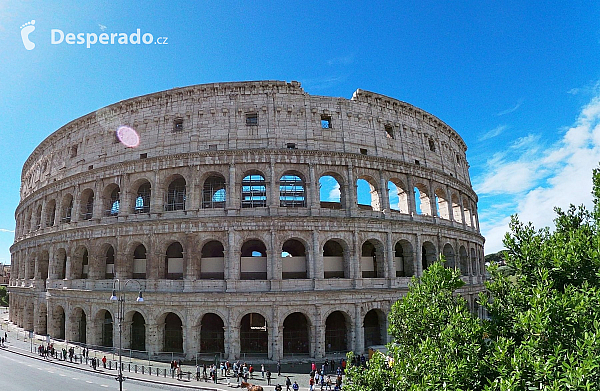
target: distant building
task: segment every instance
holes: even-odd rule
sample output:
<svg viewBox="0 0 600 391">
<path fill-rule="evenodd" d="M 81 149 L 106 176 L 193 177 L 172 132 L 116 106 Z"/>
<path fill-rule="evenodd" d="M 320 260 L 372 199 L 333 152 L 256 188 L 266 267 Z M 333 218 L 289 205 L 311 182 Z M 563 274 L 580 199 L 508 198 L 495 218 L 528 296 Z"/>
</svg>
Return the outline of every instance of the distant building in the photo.
<svg viewBox="0 0 600 391">
<path fill-rule="evenodd" d="M 117 305 L 109 300 L 114 278 L 136 280 L 127 284 L 123 338 L 124 347 L 154 353 L 176 352 L 191 359 L 196 354 L 220 353 L 226 358 L 261 357 L 275 360 L 301 356 L 317 358 L 351 350 L 358 352 L 387 342 L 387 316 L 393 303 L 405 294 L 411 277 L 420 275 L 442 253 L 449 267 L 460 269 L 467 284 L 460 290 L 476 312 L 476 295 L 484 289 L 483 238 L 478 230 L 477 197 L 471 186 L 464 140 L 440 119 L 412 105 L 375 93 L 357 90 L 351 99 L 307 95 L 297 82 L 263 81 L 194 85 L 124 100 L 69 122 L 42 142 L 25 162 L 22 173 L 21 201 L 16 210 L 15 244 L 11 247 L 10 320 L 22 328 L 61 339 L 111 347 L 118 342 Z M 139 282 L 146 301 L 135 302 Z M 367 201 L 358 194 L 359 187 L 366 187 Z"/>
</svg>

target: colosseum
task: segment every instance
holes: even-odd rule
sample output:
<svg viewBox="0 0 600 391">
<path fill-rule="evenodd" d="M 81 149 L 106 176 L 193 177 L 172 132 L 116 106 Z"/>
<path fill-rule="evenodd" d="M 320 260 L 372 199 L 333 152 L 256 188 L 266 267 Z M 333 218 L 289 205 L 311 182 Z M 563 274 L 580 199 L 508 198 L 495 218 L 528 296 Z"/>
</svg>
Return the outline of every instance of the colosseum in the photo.
<svg viewBox="0 0 600 391">
<path fill-rule="evenodd" d="M 158 355 L 169 351 L 188 358 L 203 354 L 235 359 L 248 356 L 274 360 L 327 357 L 345 351 L 363 352 L 368 346 L 388 343 L 387 316 L 393 303 L 406 293 L 409 282 L 443 254 L 448 266 L 459 269 L 466 283 L 460 291 L 476 312 L 475 296 L 484 289 L 483 238 L 478 230 L 477 197 L 470 184 L 465 142 L 452 128 L 434 116 L 407 103 L 372 92 L 357 90 L 350 99 L 308 95 L 296 81 L 262 81 L 209 84 L 183 87 L 124 100 L 78 118 L 52 133 L 35 149 L 24 164 L 16 224 L 15 241 L 11 248 L 10 320 L 21 328 L 53 338 L 107 347 L 118 346 L 119 304 L 109 298 L 118 278 L 123 298 L 122 347 Z M 126 144 L 117 129 L 125 129 L 138 142 Z M 143 292 L 144 302 L 135 301 L 139 290 Z"/>
</svg>

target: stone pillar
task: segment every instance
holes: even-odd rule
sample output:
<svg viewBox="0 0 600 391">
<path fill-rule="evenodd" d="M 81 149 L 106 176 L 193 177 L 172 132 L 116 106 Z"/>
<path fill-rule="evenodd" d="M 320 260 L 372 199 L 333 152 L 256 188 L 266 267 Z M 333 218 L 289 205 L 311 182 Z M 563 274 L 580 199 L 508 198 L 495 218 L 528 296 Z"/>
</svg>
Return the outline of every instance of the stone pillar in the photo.
<svg viewBox="0 0 600 391">
<path fill-rule="evenodd" d="M 354 230 L 352 234 L 352 246 L 350 249 L 350 253 L 348 258 L 349 268 L 349 278 L 356 279 L 361 277 L 360 273 L 361 273 L 360 263 L 361 251 L 361 246 L 358 235 L 358 231 Z"/>
<path fill-rule="evenodd" d="M 408 203 L 409 211 L 408 213 L 412 216 L 416 215 L 417 214 L 416 210 L 415 197 L 414 186 L 412 178 L 410 175 L 407 175 L 407 199 Z"/>
<path fill-rule="evenodd" d="M 230 162 L 229 167 L 229 178 L 226 184 L 226 210 L 231 211 L 241 208 L 239 196 L 239 190 L 236 181 L 236 177 L 235 164 Z"/>
<path fill-rule="evenodd" d="M 159 170 L 155 170 L 154 173 L 155 178 L 154 183 L 151 189 L 150 210 L 152 214 L 162 213 L 164 210 L 163 202 L 164 200 L 164 192 L 162 188 L 162 181 L 159 174 Z"/>
<path fill-rule="evenodd" d="M 431 216 L 436 217 L 438 216 L 438 210 L 437 206 L 436 199 L 435 189 L 433 181 L 429 181 L 429 183 L 428 190 L 430 194 L 430 198 Z"/>
<path fill-rule="evenodd" d="M 276 231 L 272 229 L 270 231 L 270 237 L 269 250 L 267 262 L 267 279 L 282 280 L 282 266 L 281 251 L 276 248 L 277 242 Z"/>
<path fill-rule="evenodd" d="M 276 216 L 280 204 L 279 199 L 279 188 L 278 184 L 280 179 L 275 177 L 275 163 L 274 158 L 271 158 L 269 165 L 269 179 L 267 183 L 266 182 L 268 196 L 267 203 L 270 211 L 270 215 Z"/>
<path fill-rule="evenodd" d="M 314 165 L 311 163 L 309 163 L 309 185 L 307 193 L 307 207 L 309 207 L 311 212 L 309 213 L 312 215 L 317 215 L 320 207 L 320 190 L 318 178 L 316 178 Z"/>
<path fill-rule="evenodd" d="M 466 229 L 466 223 L 464 211 L 463 199 L 463 195 L 461 193 L 459 197 L 460 210 L 462 222 L 462 228 L 465 229 Z"/>
<path fill-rule="evenodd" d="M 385 171 L 381 170 L 379 172 L 380 176 L 379 181 L 379 188 L 380 200 L 381 210 L 386 214 L 384 215 L 389 216 L 390 212 L 389 191 L 385 178 L 384 173 Z"/>
<path fill-rule="evenodd" d="M 423 271 L 422 264 L 422 242 L 421 235 L 417 233 L 416 237 L 415 250 L 415 257 L 413 261 L 413 265 L 415 273 L 415 276 L 422 276 Z"/>
<path fill-rule="evenodd" d="M 322 252 L 320 247 L 319 232 L 318 230 L 314 229 L 312 233 L 312 258 L 308 265 L 309 267 L 309 278 L 314 279 L 324 279 L 324 268 L 322 256 Z"/>
<path fill-rule="evenodd" d="M 146 331 L 146 349 L 151 355 L 156 354 L 162 350 L 162 344 L 159 338 L 159 325 L 154 323 L 150 324 L 146 323 L 145 327 Z M 164 323 L 163 326 L 164 328 Z"/>
<path fill-rule="evenodd" d="M 81 193 L 79 188 L 78 186 L 74 189 L 73 196 L 73 203 L 71 211 L 71 222 L 76 222 L 80 221 L 80 204 L 81 202 L 80 197 Z"/>
<path fill-rule="evenodd" d="M 189 311 L 186 311 L 186 319 L 183 323 L 183 334 L 184 352 L 187 359 L 192 359 L 195 355 L 198 350 L 197 338 L 196 338 L 198 326 L 191 323 Z"/>
<path fill-rule="evenodd" d="M 385 255 L 385 260 L 386 266 L 385 277 L 392 279 L 396 279 L 396 269 L 394 260 L 395 256 L 394 245 L 393 240 L 392 233 L 391 229 L 386 232 Z"/>
<path fill-rule="evenodd" d="M 281 352 L 283 344 L 283 327 L 279 321 L 279 315 L 275 307 L 273 307 L 272 314 L 272 319 L 268 326 L 269 333 L 268 338 L 269 338 L 268 349 L 268 358 L 272 360 L 279 360 L 282 356 Z"/>
<path fill-rule="evenodd" d="M 184 279 L 186 280 L 193 281 L 197 280 L 198 276 L 198 266 L 200 254 L 199 253 L 196 244 L 196 236 L 192 234 L 186 234 L 186 252 L 184 256 L 185 260 Z"/>
<path fill-rule="evenodd" d="M 228 280 L 239 280 L 240 276 L 240 254 L 241 248 L 236 247 L 235 232 L 233 228 L 229 228 L 227 232 L 227 256 L 225 260 L 226 263 L 225 268 L 225 278 Z"/>
<path fill-rule="evenodd" d="M 235 311 L 230 307 L 228 307 L 228 332 L 226 338 L 226 342 L 228 346 L 228 350 L 229 354 L 228 356 L 230 360 L 234 360 L 240 358 L 240 326 L 238 323 L 234 323 Z"/>
<path fill-rule="evenodd" d="M 356 198 L 357 200 L 357 186 L 356 182 L 354 178 L 353 167 L 351 163 L 348 163 L 347 170 L 347 182 L 345 186 L 346 189 L 345 194 L 347 213 L 348 216 L 355 216 L 358 208 Z"/>
<path fill-rule="evenodd" d="M 322 307 L 319 303 L 313 307 L 315 307 L 315 315 L 313 324 L 314 330 L 313 338 L 314 354 L 315 359 L 321 359 L 325 357 L 325 352 L 326 348 L 325 341 L 325 323 L 324 323 Z"/>
<path fill-rule="evenodd" d="M 39 217 L 39 221 L 38 223 L 40 227 L 40 229 L 42 229 L 46 227 L 46 222 L 47 218 L 46 217 L 47 213 L 46 209 L 47 207 L 47 203 L 45 199 L 43 199 L 42 202 L 42 211 L 40 216 Z"/>
<path fill-rule="evenodd" d="M 126 217 L 132 212 L 134 204 L 132 207 L 131 202 L 134 200 L 130 191 L 130 184 L 129 175 L 125 174 L 120 177 L 120 182 L 119 206 L 119 210 L 118 217 Z"/>
<path fill-rule="evenodd" d="M 73 279 L 72 271 L 73 267 L 72 262 L 72 258 L 68 253 L 66 256 L 65 279 L 71 280 L 72 279 Z"/>
<path fill-rule="evenodd" d="M 361 303 L 355 304 L 354 329 L 354 336 L 355 334 L 354 343 L 355 341 L 353 350 L 358 354 L 364 353 L 364 325 L 362 317 Z"/>
</svg>

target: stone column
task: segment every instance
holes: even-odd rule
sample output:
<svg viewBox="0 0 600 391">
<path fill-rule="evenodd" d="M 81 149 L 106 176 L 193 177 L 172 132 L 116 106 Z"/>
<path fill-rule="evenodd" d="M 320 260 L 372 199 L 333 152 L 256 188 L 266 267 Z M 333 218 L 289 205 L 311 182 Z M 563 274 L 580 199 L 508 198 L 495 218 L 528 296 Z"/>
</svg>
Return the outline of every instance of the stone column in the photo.
<svg viewBox="0 0 600 391">
<path fill-rule="evenodd" d="M 325 330 L 323 316 L 322 306 L 318 303 L 315 307 L 315 315 L 313 324 L 314 330 L 313 338 L 314 354 L 315 359 L 321 359 L 325 357 L 325 352 L 326 348 L 325 341 Z"/>
<path fill-rule="evenodd" d="M 352 245 L 348 259 L 349 267 L 349 278 L 357 279 L 361 277 L 360 273 L 361 273 L 360 263 L 361 251 L 361 247 L 358 235 L 358 231 L 354 230 L 352 236 Z"/>
<path fill-rule="evenodd" d="M 241 207 L 239 201 L 239 193 L 236 182 L 235 164 L 231 163 L 229 165 L 229 178 L 226 184 L 226 208 L 228 211 L 235 210 L 239 209 Z"/>
<path fill-rule="evenodd" d="M 240 272 L 239 268 L 240 264 L 240 254 L 241 248 L 237 248 L 235 238 L 235 232 L 233 228 L 229 228 L 227 232 L 227 237 L 228 241 L 227 246 L 227 256 L 225 260 L 226 263 L 225 268 L 225 278 L 228 280 L 239 280 L 240 276 Z"/>
<path fill-rule="evenodd" d="M 389 216 L 390 212 L 389 191 L 386 180 L 385 181 L 384 170 L 379 170 L 380 181 L 379 188 L 380 200 L 381 210 L 386 214 L 384 215 Z"/>
<path fill-rule="evenodd" d="M 282 280 L 282 265 L 281 252 L 276 247 L 277 240 L 276 239 L 276 231 L 272 229 L 270 231 L 270 241 L 269 245 L 270 249 L 268 254 L 267 265 L 267 279 Z"/>
<path fill-rule="evenodd" d="M 275 176 L 275 162 L 272 157 L 269 163 L 269 179 L 267 183 L 266 182 L 268 196 L 267 203 L 270 211 L 270 215 L 276 216 L 280 204 L 279 199 L 279 191 L 278 186 L 279 180 Z"/>
<path fill-rule="evenodd" d="M 309 268 L 309 278 L 314 279 L 324 279 L 324 269 L 322 256 L 322 252 L 320 247 L 319 232 L 318 230 L 314 229 L 312 233 L 312 258 L 308 264 Z"/>
<path fill-rule="evenodd" d="M 45 199 L 43 199 L 42 202 L 42 211 L 40 216 L 39 217 L 39 222 L 40 229 L 42 229 L 46 227 L 46 220 L 47 210 L 46 212 L 47 203 Z"/>
<path fill-rule="evenodd" d="M 428 190 L 430 194 L 430 198 L 431 216 L 436 217 L 438 216 L 438 213 L 436 199 L 435 189 L 433 181 L 430 180 L 429 183 Z"/>
<path fill-rule="evenodd" d="M 148 350 L 149 354 L 156 354 L 162 350 L 162 344 L 159 340 L 159 324 L 151 324 L 147 323 L 145 326 L 146 332 L 146 350 Z M 164 323 L 163 326 L 164 328 Z"/>
<path fill-rule="evenodd" d="M 412 216 L 416 215 L 418 213 L 416 212 L 415 195 L 414 186 L 412 178 L 410 175 L 407 175 L 407 191 L 406 189 L 408 205 L 409 209 L 408 213 Z"/>
<path fill-rule="evenodd" d="M 320 189 L 318 179 L 315 174 L 315 169 L 313 164 L 309 162 L 309 184 L 308 189 L 306 197 L 307 201 L 307 205 L 310 209 L 310 215 L 317 215 L 320 207 Z"/>
<path fill-rule="evenodd" d="M 357 194 L 356 196 L 357 189 L 357 185 L 354 176 L 352 163 L 348 163 L 347 170 L 347 182 L 345 186 L 346 189 L 345 194 L 347 213 L 348 216 L 355 216 L 357 212 Z"/>
<path fill-rule="evenodd" d="M 153 172 L 155 177 L 154 184 L 151 189 L 150 208 L 150 212 L 153 214 L 162 213 L 164 210 L 163 202 L 164 200 L 164 192 L 162 188 L 162 181 L 159 174 L 158 169 Z"/>
<path fill-rule="evenodd" d="M 358 354 L 363 353 L 365 349 L 364 348 L 364 325 L 362 317 L 361 304 L 357 303 L 355 304 L 354 335 L 355 335 L 354 342 L 354 346 L 353 350 Z"/>
<path fill-rule="evenodd" d="M 385 259 L 386 266 L 385 277 L 392 279 L 396 279 L 396 269 L 394 260 L 395 256 L 394 245 L 393 241 L 392 232 L 390 228 L 386 233 L 385 254 L 386 254 Z"/>
<path fill-rule="evenodd" d="M 416 237 L 415 250 L 415 257 L 413 261 L 413 265 L 415 273 L 415 276 L 422 276 L 423 271 L 422 264 L 422 244 L 421 235 L 417 233 Z"/>
</svg>

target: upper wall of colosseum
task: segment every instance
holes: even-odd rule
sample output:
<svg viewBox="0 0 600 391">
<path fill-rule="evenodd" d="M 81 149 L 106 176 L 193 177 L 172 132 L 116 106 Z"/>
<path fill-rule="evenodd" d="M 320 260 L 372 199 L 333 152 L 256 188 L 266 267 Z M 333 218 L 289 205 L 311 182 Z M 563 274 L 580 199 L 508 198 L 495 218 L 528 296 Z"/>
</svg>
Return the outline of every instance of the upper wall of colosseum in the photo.
<svg viewBox="0 0 600 391">
<path fill-rule="evenodd" d="M 47 137 L 27 159 L 22 172 L 21 201 L 36 190 L 53 182 L 85 171 L 128 161 L 178 154 L 197 153 L 242 149 L 296 149 L 359 154 L 400 161 L 437 170 L 470 185 L 465 143 L 455 131 L 436 117 L 409 104 L 372 92 L 357 90 L 351 99 L 308 95 L 297 82 L 260 81 L 209 84 L 178 88 L 125 100 L 98 110 L 68 123 Z M 140 134 L 141 142 L 137 148 L 127 148 L 116 140 L 115 131 L 121 125 L 132 127 Z"/>
</svg>

